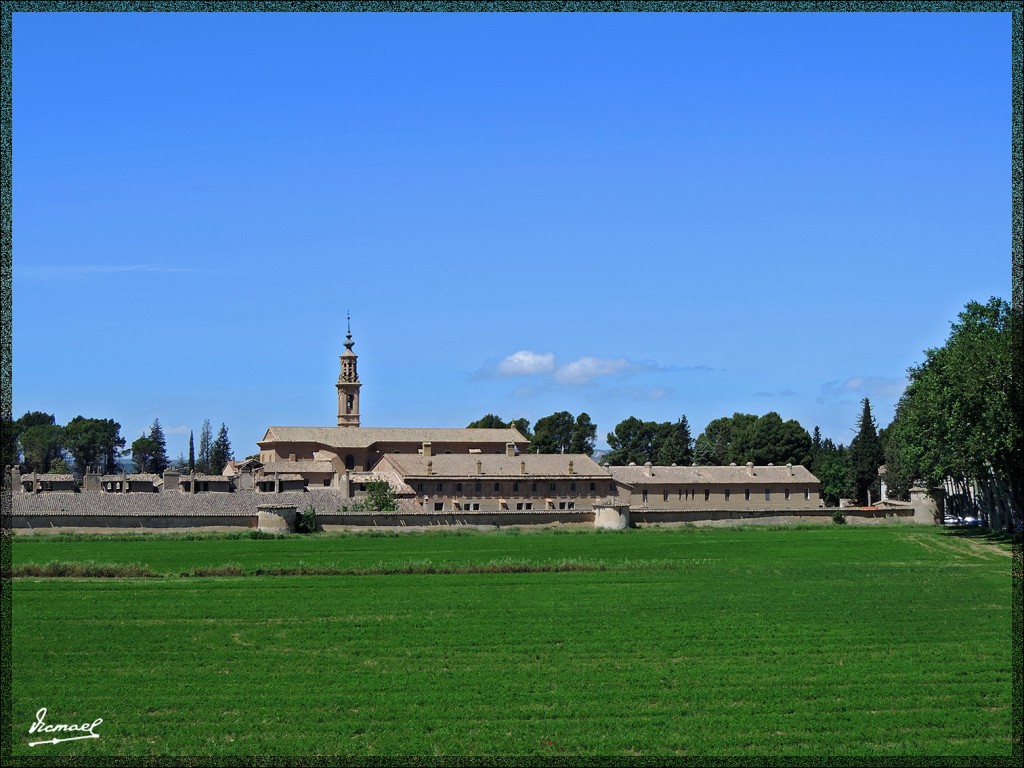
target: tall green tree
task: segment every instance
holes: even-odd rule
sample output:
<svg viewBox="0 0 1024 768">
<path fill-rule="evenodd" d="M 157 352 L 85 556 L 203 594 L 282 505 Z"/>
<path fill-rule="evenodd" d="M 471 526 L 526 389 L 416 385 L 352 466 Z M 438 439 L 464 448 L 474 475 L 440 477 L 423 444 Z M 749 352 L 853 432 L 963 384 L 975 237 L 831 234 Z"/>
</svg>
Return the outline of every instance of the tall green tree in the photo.
<svg viewBox="0 0 1024 768">
<path fill-rule="evenodd" d="M 604 462 L 613 465 L 643 464 L 649 461 L 655 464 L 657 457 L 656 447 L 658 436 L 659 424 L 652 421 L 644 421 L 631 416 L 618 423 L 613 432 L 607 434 L 606 439 L 611 450 L 604 457 Z"/>
<path fill-rule="evenodd" d="M 201 474 L 210 474 L 212 465 L 211 458 L 212 441 L 213 441 L 212 431 L 209 419 L 205 419 L 202 426 L 200 438 L 199 452 L 196 462 L 196 471 Z"/>
<path fill-rule="evenodd" d="M 528 440 L 532 440 L 533 434 L 530 425 L 530 421 L 525 418 L 517 418 L 519 419 L 514 419 L 510 422 L 509 426 L 515 429 Z"/>
<path fill-rule="evenodd" d="M 76 470 L 80 473 L 84 473 L 94 466 L 104 473 L 112 473 L 117 471 L 117 458 L 120 450 L 125 447 L 126 441 L 120 434 L 120 424 L 111 419 L 100 419 L 86 418 L 78 415 L 64 427 L 64 445 L 74 459 Z"/>
<path fill-rule="evenodd" d="M 50 471 L 52 463 L 61 458 L 63 451 L 63 429 L 59 425 L 42 423 L 30 426 L 22 431 L 20 437 L 20 443 L 26 467 L 31 472 L 46 473 Z"/>
<path fill-rule="evenodd" d="M 575 454 L 584 454 L 592 457 L 596 444 L 596 427 L 588 413 L 582 412 L 575 419 L 570 440 L 569 452 Z"/>
<path fill-rule="evenodd" d="M 158 447 L 154 440 L 146 435 L 143 435 L 131 444 L 131 457 L 137 473 L 153 473 L 156 460 L 156 455 Z"/>
<path fill-rule="evenodd" d="M 862 401 L 862 412 L 858 422 L 858 430 L 849 447 L 850 479 L 858 504 L 865 504 L 879 498 L 879 481 L 878 470 L 884 461 L 882 446 L 877 431 L 877 427 L 871 413 L 869 399 L 865 397 Z"/>
<path fill-rule="evenodd" d="M 693 442 L 688 421 L 684 414 L 674 423 L 665 422 L 658 427 L 656 450 L 656 463 L 663 466 L 669 466 L 673 464 L 680 466 L 690 466 L 693 462 Z"/>
<path fill-rule="evenodd" d="M 222 423 L 217 436 L 212 445 L 210 451 L 210 474 L 218 475 L 222 473 L 227 462 L 233 458 L 228 433 L 226 426 Z"/>
<path fill-rule="evenodd" d="M 166 449 L 166 442 L 164 434 L 158 418 L 156 418 L 151 426 L 148 437 L 152 441 L 154 448 L 150 472 L 161 474 L 170 464 Z"/>
<path fill-rule="evenodd" d="M 754 463 L 758 465 L 790 463 L 808 465 L 811 460 L 812 436 L 795 420 L 783 421 L 778 413 L 770 412 L 759 417 L 753 414 L 734 413 L 732 417 L 725 417 L 712 420 L 698 438 L 700 449 L 698 462 L 719 465 Z"/>
<path fill-rule="evenodd" d="M 534 424 L 534 433 L 531 443 L 531 452 L 535 452 L 547 454 L 558 453 L 565 453 L 570 451 L 575 423 L 573 415 L 567 411 L 561 411 L 540 419 Z"/>
<path fill-rule="evenodd" d="M 466 428 L 499 429 L 504 429 L 509 427 L 510 425 L 495 414 L 488 413 L 482 418 L 470 423 Z"/>
<path fill-rule="evenodd" d="M 193 431 L 190 430 L 189 443 L 189 449 L 187 465 L 187 471 L 192 472 L 195 470 L 196 462 L 194 442 Z"/>
<path fill-rule="evenodd" d="M 992 297 L 987 303 L 969 302 L 951 326 L 951 334 L 942 348 L 926 350 L 924 362 L 909 369 L 910 381 L 897 406 L 896 415 L 885 436 L 887 483 L 898 488 L 919 481 L 930 487 L 961 491 L 978 483 L 984 495 L 983 519 L 994 516 L 994 524 L 1009 526 L 1022 524 L 1021 516 L 1024 505 L 1024 455 L 1022 451 L 1022 374 L 1019 365 L 1021 307 L 1011 308 L 1005 301 Z"/>
<path fill-rule="evenodd" d="M 826 438 L 823 442 L 816 461 L 812 469 L 813 474 L 819 479 L 821 494 L 826 506 L 835 507 L 839 505 L 840 499 L 851 498 L 856 493 L 850 482 L 851 473 L 849 457 L 847 449 L 843 445 L 835 446 L 830 439 Z"/>
</svg>

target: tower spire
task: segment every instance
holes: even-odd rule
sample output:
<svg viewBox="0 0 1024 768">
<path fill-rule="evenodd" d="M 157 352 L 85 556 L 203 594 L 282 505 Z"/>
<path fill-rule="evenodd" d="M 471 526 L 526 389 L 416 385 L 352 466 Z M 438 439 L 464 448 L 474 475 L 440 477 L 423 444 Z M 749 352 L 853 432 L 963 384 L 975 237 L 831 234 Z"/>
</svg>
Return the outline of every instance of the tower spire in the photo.
<svg viewBox="0 0 1024 768">
<path fill-rule="evenodd" d="M 347 311 L 347 329 L 346 340 L 344 344 L 345 350 L 340 357 L 340 373 L 336 387 L 338 392 L 338 426 L 360 427 L 359 409 L 359 397 L 361 385 L 358 377 L 357 364 L 357 356 L 352 350 L 354 343 L 352 339 L 350 315 Z"/>
</svg>

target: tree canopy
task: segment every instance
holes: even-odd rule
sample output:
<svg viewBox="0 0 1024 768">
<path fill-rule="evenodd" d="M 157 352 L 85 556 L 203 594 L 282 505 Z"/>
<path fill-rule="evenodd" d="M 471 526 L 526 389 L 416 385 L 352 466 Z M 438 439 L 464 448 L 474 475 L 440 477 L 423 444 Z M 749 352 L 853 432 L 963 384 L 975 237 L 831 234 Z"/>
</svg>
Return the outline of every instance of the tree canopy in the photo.
<svg viewBox="0 0 1024 768">
<path fill-rule="evenodd" d="M 78 415 L 64 427 L 64 445 L 74 459 L 76 471 L 84 474 L 90 467 L 96 467 L 103 473 L 114 473 L 117 469 L 117 457 L 120 449 L 125 447 L 126 441 L 120 434 L 120 424 L 111 419 L 100 419 L 86 418 Z"/>
<path fill-rule="evenodd" d="M 759 465 L 775 464 L 780 465 L 788 463 L 810 465 L 812 449 L 812 438 L 796 420 L 783 421 L 778 413 L 770 412 L 760 417 L 752 414 L 734 413 L 732 417 L 724 417 L 711 421 L 697 439 L 695 460 L 700 464 L 711 465 L 745 464 L 749 462 Z"/>
<path fill-rule="evenodd" d="M 885 434 L 886 483 L 899 494 L 916 481 L 935 489 L 951 483 L 962 485 L 979 482 L 991 492 L 990 509 L 999 513 L 1007 525 L 1021 522 L 1024 462 L 1022 451 L 1022 387 L 1020 369 L 1014 369 L 1014 352 L 1019 353 L 1021 340 L 1020 309 L 1014 311 L 1004 300 L 993 297 L 987 303 L 969 302 L 951 325 L 951 334 L 942 348 L 925 350 L 922 364 L 909 368 L 909 383 L 897 405 L 895 417 Z"/>
<path fill-rule="evenodd" d="M 687 419 L 685 415 L 675 422 L 665 422 L 643 421 L 635 417 L 629 417 L 620 422 L 612 433 L 608 433 L 607 440 L 611 450 L 604 456 L 604 461 L 612 465 L 643 464 L 649 461 L 653 464 L 666 465 L 690 465 L 693 461 L 693 444 Z"/>
</svg>

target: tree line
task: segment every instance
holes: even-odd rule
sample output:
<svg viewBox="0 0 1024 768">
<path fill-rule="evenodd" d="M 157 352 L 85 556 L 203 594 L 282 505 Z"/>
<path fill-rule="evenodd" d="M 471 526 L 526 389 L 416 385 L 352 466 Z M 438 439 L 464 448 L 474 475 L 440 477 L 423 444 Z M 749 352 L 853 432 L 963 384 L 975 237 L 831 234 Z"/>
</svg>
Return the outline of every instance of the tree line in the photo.
<svg viewBox="0 0 1024 768">
<path fill-rule="evenodd" d="M 81 476 L 93 468 L 104 474 L 118 473 L 122 467 L 117 459 L 131 457 L 136 472 L 159 474 L 171 467 L 182 472 L 194 471 L 201 474 L 220 474 L 227 462 L 233 458 L 227 427 L 222 423 L 215 439 L 209 421 L 205 419 L 201 430 L 199 454 L 195 453 L 193 435 L 190 431 L 188 459 L 182 453 L 173 464 L 167 457 L 166 440 L 159 419 L 155 419 L 148 432 L 143 434 L 126 449 L 127 440 L 121 436 L 121 424 L 111 419 L 99 419 L 77 416 L 65 425 L 58 425 L 53 414 L 32 410 L 16 420 L 5 420 L 3 427 L 4 464 L 8 466 L 20 466 L 24 472 L 37 472 L 43 474 L 65 474 L 74 472 Z"/>
</svg>

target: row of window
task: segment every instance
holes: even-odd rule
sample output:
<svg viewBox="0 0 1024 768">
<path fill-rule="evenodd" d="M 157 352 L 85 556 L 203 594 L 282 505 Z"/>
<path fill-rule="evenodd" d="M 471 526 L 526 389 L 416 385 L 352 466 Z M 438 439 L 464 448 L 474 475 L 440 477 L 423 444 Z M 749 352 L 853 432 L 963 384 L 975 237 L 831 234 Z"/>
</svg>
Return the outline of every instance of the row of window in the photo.
<svg viewBox="0 0 1024 768">
<path fill-rule="evenodd" d="M 678 489 L 678 500 L 694 500 L 697 492 L 693 489 Z M 770 501 L 772 497 L 772 490 L 769 488 L 764 488 L 764 497 L 765 501 Z M 784 488 L 784 499 L 787 501 L 791 500 L 791 488 Z M 744 488 L 744 500 L 749 501 L 751 497 L 751 488 Z M 728 502 L 731 498 L 731 489 L 726 488 L 724 491 L 724 500 Z M 671 493 L 667 488 L 663 492 L 663 501 L 668 502 L 670 499 Z M 804 500 L 810 500 L 812 491 L 808 488 L 804 488 Z M 704 489 L 704 500 L 709 502 L 711 495 L 711 489 Z M 644 489 L 642 493 L 643 503 L 648 502 L 648 489 Z"/>
<path fill-rule="evenodd" d="M 454 484 L 454 493 L 463 493 L 464 485 L 472 485 L 474 493 L 483 493 L 484 483 L 479 481 L 471 484 L 459 482 L 453 483 L 436 482 L 436 494 L 444 494 L 445 484 L 451 488 Z M 420 482 L 417 486 L 417 492 L 422 495 L 431 484 Z M 521 491 L 520 485 L 526 486 L 526 483 L 512 482 L 512 493 L 517 493 Z M 529 491 L 536 494 L 541 483 L 531 481 Z M 493 482 L 493 493 L 501 493 L 502 483 Z M 569 492 L 577 492 L 577 482 L 569 482 Z M 549 482 L 546 490 L 556 492 L 556 482 Z M 593 492 L 597 490 L 597 482 L 589 482 L 589 491 Z M 609 490 L 614 490 L 614 484 L 611 484 Z"/>
<path fill-rule="evenodd" d="M 480 511 L 480 502 L 467 502 L 454 502 L 455 506 L 464 511 Z M 516 502 L 516 511 L 530 511 L 534 509 L 534 504 L 531 502 Z M 561 501 L 557 503 L 557 509 L 562 510 L 575 510 L 575 502 L 571 501 Z M 434 512 L 444 512 L 445 502 L 434 502 Z M 549 510 L 556 510 L 556 503 L 552 501 L 546 503 Z"/>
</svg>

